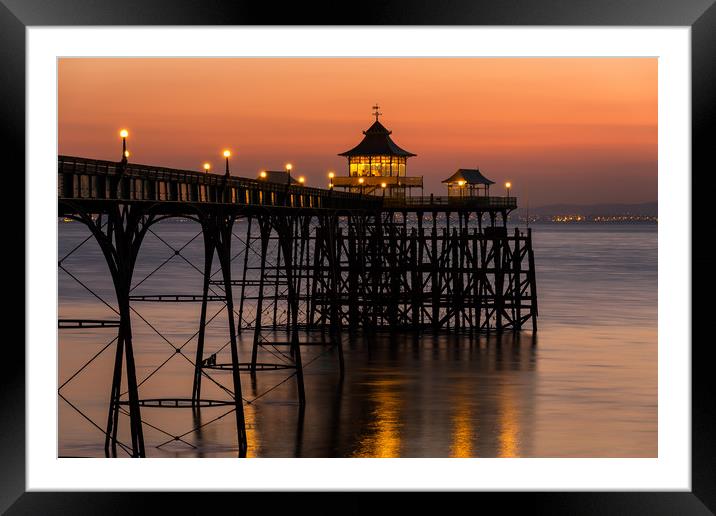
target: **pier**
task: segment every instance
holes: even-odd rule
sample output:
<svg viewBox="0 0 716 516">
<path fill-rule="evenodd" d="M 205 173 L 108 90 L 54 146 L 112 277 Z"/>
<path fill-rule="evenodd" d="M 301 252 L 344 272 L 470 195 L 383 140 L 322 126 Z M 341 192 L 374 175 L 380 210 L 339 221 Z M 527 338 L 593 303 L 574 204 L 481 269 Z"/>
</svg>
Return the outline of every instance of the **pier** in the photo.
<svg viewBox="0 0 716 516">
<path fill-rule="evenodd" d="M 145 456 L 141 407 L 200 407 L 226 405 L 234 407 L 240 457 L 246 454 L 247 441 L 241 392 L 241 375 L 284 368 L 295 372 L 299 406 L 306 404 L 301 355 L 303 332 L 321 331 L 338 350 L 340 373 L 344 370 L 340 335 L 344 330 L 436 332 L 498 332 L 537 329 L 536 283 L 531 231 L 507 227 L 507 215 L 518 206 L 516 197 L 472 196 L 407 196 L 313 188 L 292 182 L 282 183 L 146 165 L 66 156 L 58 156 L 58 216 L 84 223 L 101 248 L 112 278 L 118 307 L 117 320 L 59 320 L 59 328 L 117 327 L 116 351 L 105 437 L 106 456 L 117 456 L 117 430 L 120 411 L 129 415 L 132 443 L 119 446 L 136 458 Z M 201 303 L 191 397 L 140 399 L 133 348 L 140 344 L 132 340 L 132 307 L 145 302 L 192 302 Z M 204 238 L 203 291 L 130 295 L 134 267 L 144 237 L 153 225 L 169 218 L 186 218 L 197 224 Z M 217 355 L 204 350 L 208 303 L 224 303 L 227 315 L 231 362 L 217 363 Z M 230 371 L 232 382 L 228 400 L 203 399 L 200 388 L 214 370 Z M 240 363 L 236 333 L 254 332 L 250 363 Z M 286 350 L 290 361 L 258 362 L 259 351 L 266 348 Z M 242 260 L 241 277 L 232 277 L 231 260 Z M 212 278 L 211 271 L 215 258 L 220 264 L 221 279 Z M 286 338 L 277 342 L 276 332 L 285 332 Z M 125 381 L 126 397 L 120 390 Z"/>
</svg>

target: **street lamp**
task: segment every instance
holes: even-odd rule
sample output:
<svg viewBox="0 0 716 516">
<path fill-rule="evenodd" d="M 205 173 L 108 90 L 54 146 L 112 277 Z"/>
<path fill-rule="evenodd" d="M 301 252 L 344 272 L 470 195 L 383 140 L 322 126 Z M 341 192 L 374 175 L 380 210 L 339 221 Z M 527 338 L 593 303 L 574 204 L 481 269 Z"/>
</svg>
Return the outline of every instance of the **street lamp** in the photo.
<svg viewBox="0 0 716 516">
<path fill-rule="evenodd" d="M 285 166 L 287 173 L 287 183 L 290 187 L 291 181 L 291 175 L 292 165 L 291 163 L 287 163 Z"/>
<path fill-rule="evenodd" d="M 259 173 L 261 179 L 266 179 L 267 175 L 266 171 L 260 171 L 260 175 Z"/>
<path fill-rule="evenodd" d="M 386 182 L 382 182 L 381 185 L 383 198 L 385 196 L 385 192 L 387 185 L 387 183 Z"/>
<path fill-rule="evenodd" d="M 363 190 L 364 178 L 362 177 L 360 177 L 358 181 L 359 181 L 360 187 L 361 197 L 363 194 Z"/>
<path fill-rule="evenodd" d="M 229 169 L 229 157 L 231 156 L 231 152 L 229 150 L 225 150 L 223 151 L 223 155 L 225 158 L 226 168 L 225 172 L 225 176 L 228 178 L 230 174 Z"/>
<path fill-rule="evenodd" d="M 507 192 L 507 197 L 510 197 L 510 189 L 512 185 L 511 186 L 511 182 L 506 182 L 505 185 Z"/>
<path fill-rule="evenodd" d="M 300 176 L 298 179 L 298 181 L 302 186 L 305 182 L 305 178 L 304 176 Z"/>
<path fill-rule="evenodd" d="M 121 130 L 120 130 L 119 134 L 122 139 L 122 161 L 126 161 L 129 154 L 128 153 L 126 146 L 126 140 L 128 136 L 128 130 L 124 129 L 123 129 Z"/>
<path fill-rule="evenodd" d="M 329 171 L 328 175 L 329 179 L 329 189 L 332 189 L 333 187 L 333 179 L 335 176 L 334 172 L 333 171 Z"/>
<path fill-rule="evenodd" d="M 203 168 L 206 174 L 207 173 L 208 173 L 211 167 L 210 163 L 207 162 L 203 164 Z"/>
</svg>

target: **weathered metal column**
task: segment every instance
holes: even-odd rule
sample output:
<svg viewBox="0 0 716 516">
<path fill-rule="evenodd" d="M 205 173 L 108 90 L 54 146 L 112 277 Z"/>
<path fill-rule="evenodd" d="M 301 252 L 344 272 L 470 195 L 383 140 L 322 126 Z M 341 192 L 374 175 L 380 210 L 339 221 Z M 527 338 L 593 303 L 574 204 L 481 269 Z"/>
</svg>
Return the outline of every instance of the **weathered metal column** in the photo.
<svg viewBox="0 0 716 516">
<path fill-rule="evenodd" d="M 238 325 L 237 330 L 240 334 L 243 328 L 244 312 L 244 308 L 246 293 L 246 281 L 248 265 L 248 257 L 251 250 L 251 242 L 252 218 L 249 214 L 247 218 L 248 221 L 246 234 L 244 256 L 242 272 L 241 293 L 238 317 Z"/>
<path fill-rule="evenodd" d="M 230 343 L 232 366 L 232 374 L 239 453 L 241 457 L 246 456 L 247 448 L 247 441 L 240 374 L 237 338 L 235 324 L 231 272 L 231 244 L 232 230 L 236 215 L 219 212 L 216 216 L 215 237 L 216 249 L 222 271 L 226 301 L 227 318 L 229 323 Z"/>
<path fill-rule="evenodd" d="M 513 319 L 513 331 L 521 330 L 522 326 L 521 304 L 522 302 L 522 273 L 521 269 L 522 251 L 521 238 L 519 228 L 515 226 L 514 231 L 514 245 L 512 253 L 513 269 L 513 279 L 512 283 L 513 293 L 513 309 L 512 313 Z"/>
<path fill-rule="evenodd" d="M 297 286 L 299 278 L 295 274 L 295 257 L 293 252 L 294 242 L 294 225 L 299 223 L 299 215 L 284 215 L 275 218 L 274 225 L 277 230 L 279 238 L 279 244 L 283 249 L 283 253 L 287 283 L 287 294 L 290 323 L 290 347 L 296 370 L 297 384 L 299 400 L 300 405 L 305 405 L 305 394 L 299 337 L 298 320 L 298 313 L 299 303 Z"/>
<path fill-rule="evenodd" d="M 251 371 L 254 375 L 256 371 L 257 355 L 259 343 L 261 338 L 264 288 L 264 280 L 267 254 L 271 229 L 271 224 L 268 216 L 262 216 L 258 218 L 260 234 L 261 246 L 260 271 L 259 284 L 256 305 L 256 315 L 254 323 L 254 335 L 252 351 Z"/>
<path fill-rule="evenodd" d="M 195 359 L 195 367 L 192 394 L 192 406 L 196 406 L 201 396 L 201 386 L 202 368 L 205 336 L 208 292 L 211 275 L 211 268 L 216 247 L 215 232 L 212 224 L 207 223 L 204 219 L 202 222 L 202 231 L 204 242 L 204 273 L 199 328 L 197 339 L 197 347 Z"/>
<path fill-rule="evenodd" d="M 527 231 L 527 242 L 526 240 L 528 258 L 529 270 L 528 275 L 530 286 L 530 292 L 531 298 L 530 307 L 532 323 L 532 327 L 533 333 L 537 331 L 538 301 L 537 300 L 536 274 L 535 267 L 534 254 L 532 244 L 532 228 L 528 228 Z"/>
<path fill-rule="evenodd" d="M 337 255 L 337 238 L 336 232 L 338 228 L 336 217 L 328 215 L 321 218 L 324 250 L 326 250 L 327 265 L 329 270 L 329 275 L 328 282 L 329 286 L 330 320 L 329 333 L 332 343 L 338 347 L 339 363 L 340 373 L 342 378 L 345 370 L 341 331 L 340 311 L 338 306 L 339 300 L 338 286 L 340 273 Z"/>
</svg>

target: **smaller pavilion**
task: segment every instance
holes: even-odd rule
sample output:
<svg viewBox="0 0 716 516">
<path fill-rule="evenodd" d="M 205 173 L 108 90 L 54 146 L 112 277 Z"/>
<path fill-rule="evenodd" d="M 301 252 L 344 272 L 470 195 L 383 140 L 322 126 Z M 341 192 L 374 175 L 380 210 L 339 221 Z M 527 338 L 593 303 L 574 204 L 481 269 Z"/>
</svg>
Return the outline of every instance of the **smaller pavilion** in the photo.
<svg viewBox="0 0 716 516">
<path fill-rule="evenodd" d="M 292 175 L 290 177 L 286 171 L 263 170 L 258 174 L 257 179 L 261 181 L 284 184 L 289 184 L 289 178 L 291 185 L 298 185 L 299 181 Z"/>
<path fill-rule="evenodd" d="M 480 192 L 482 192 L 482 196 L 489 197 L 489 188 L 494 182 L 483 175 L 479 169 L 461 169 L 457 170 L 454 174 L 441 182 L 447 184 L 448 192 L 448 197 L 477 197 L 481 196 Z"/>
</svg>

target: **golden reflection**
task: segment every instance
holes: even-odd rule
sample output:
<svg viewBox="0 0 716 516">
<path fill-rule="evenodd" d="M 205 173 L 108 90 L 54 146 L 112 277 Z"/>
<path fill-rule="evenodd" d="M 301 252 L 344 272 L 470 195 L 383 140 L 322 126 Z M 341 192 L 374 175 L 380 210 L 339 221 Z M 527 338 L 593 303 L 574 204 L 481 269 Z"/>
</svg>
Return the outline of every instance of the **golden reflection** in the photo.
<svg viewBox="0 0 716 516">
<path fill-rule="evenodd" d="M 499 428 L 498 438 L 499 446 L 499 457 L 519 457 L 519 426 L 517 410 L 515 406 L 515 401 L 513 396 L 512 387 L 508 385 L 504 385 L 500 397 L 500 405 Z"/>
<path fill-rule="evenodd" d="M 260 437 L 257 431 L 256 418 L 256 408 L 250 404 L 248 405 L 244 405 L 244 414 L 246 431 L 248 446 L 247 453 L 247 457 L 256 457 L 260 456 L 260 450 L 261 446 Z"/>
<path fill-rule="evenodd" d="M 373 421 L 368 422 L 368 435 L 361 439 L 358 449 L 352 456 L 367 458 L 372 457 L 391 458 L 400 456 L 400 426 L 399 418 L 401 402 L 400 394 L 395 391 L 400 382 L 395 380 L 378 380 L 370 384 L 374 390 L 371 397 L 375 403 L 375 407 L 371 414 Z"/>
<path fill-rule="evenodd" d="M 472 447 L 476 437 L 476 432 L 473 427 L 474 421 L 467 394 L 460 388 L 460 393 L 455 403 L 455 410 L 452 417 L 452 435 L 450 449 L 450 457 L 461 458 L 473 457 L 476 454 Z"/>
</svg>

